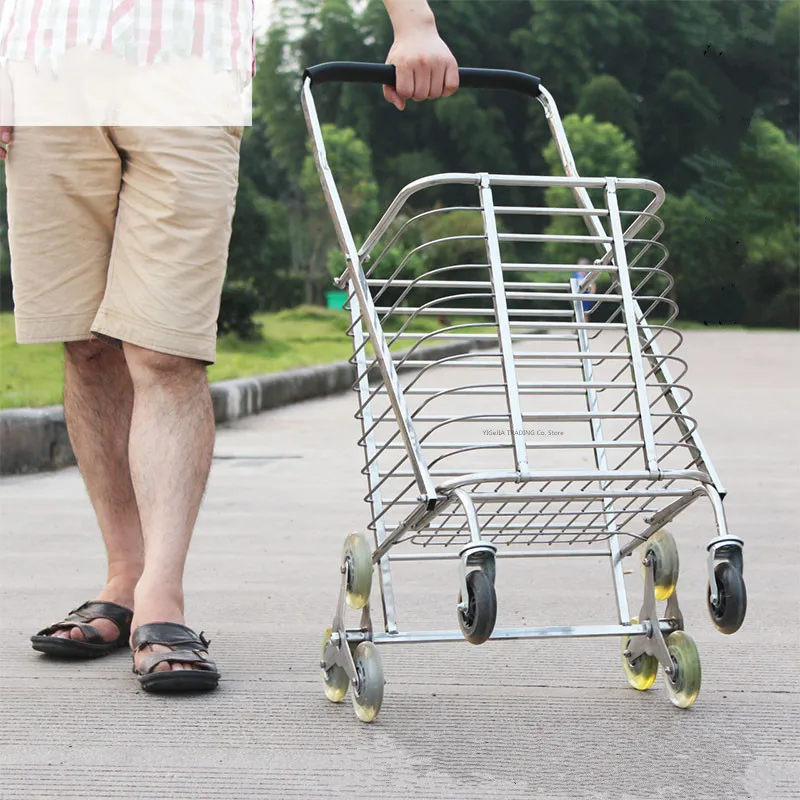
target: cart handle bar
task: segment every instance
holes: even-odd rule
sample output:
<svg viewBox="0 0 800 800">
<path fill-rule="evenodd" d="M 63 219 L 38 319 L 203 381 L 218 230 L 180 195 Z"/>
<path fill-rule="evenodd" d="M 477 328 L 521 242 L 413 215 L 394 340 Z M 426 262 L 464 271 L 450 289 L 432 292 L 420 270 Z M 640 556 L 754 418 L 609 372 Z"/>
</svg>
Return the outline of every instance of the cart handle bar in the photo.
<svg viewBox="0 0 800 800">
<path fill-rule="evenodd" d="M 356 83 L 366 83 L 395 86 L 396 78 L 395 66 L 386 64 L 350 62 L 329 62 L 307 68 L 304 72 L 303 77 L 311 80 L 312 84 L 339 82 Z M 540 79 L 530 74 L 509 70 L 470 68 L 459 68 L 460 86 L 464 88 L 508 90 L 518 92 L 537 99 L 540 95 Z"/>
</svg>

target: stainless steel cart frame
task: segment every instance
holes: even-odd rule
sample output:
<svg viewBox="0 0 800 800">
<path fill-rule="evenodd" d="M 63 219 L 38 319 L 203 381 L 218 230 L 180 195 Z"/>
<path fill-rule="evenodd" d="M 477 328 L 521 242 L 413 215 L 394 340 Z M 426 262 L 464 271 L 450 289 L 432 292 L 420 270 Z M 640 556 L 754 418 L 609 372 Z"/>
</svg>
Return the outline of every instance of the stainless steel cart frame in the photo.
<svg viewBox="0 0 800 800">
<path fill-rule="evenodd" d="M 436 641 L 618 636 L 623 639 L 623 667 L 633 688 L 649 689 L 661 664 L 673 704 L 691 706 L 700 690 L 700 662 L 693 641 L 685 634 L 676 589 L 679 562 L 675 540 L 663 527 L 702 495 L 710 500 L 718 535 L 708 544 L 708 605 L 713 623 L 728 634 L 740 627 L 746 610 L 741 539 L 729 534 L 722 502 L 725 493 L 686 406 L 692 394 L 682 382 L 687 363 L 677 354 L 683 336 L 669 325 L 676 315 L 658 211 L 664 200 L 663 188 L 649 180 L 579 176 L 554 99 L 533 75 L 505 71 L 460 69 L 462 87 L 514 90 L 536 97 L 543 108 L 567 177 L 450 173 L 426 177 L 404 187 L 360 247 L 356 244 L 327 157 L 311 86 L 328 82 L 393 83 L 393 67 L 336 62 L 311 68 L 304 74 L 302 101 L 321 182 L 347 265 L 337 284 L 348 291 L 356 378 L 373 541 L 357 533 L 347 537 L 341 563 L 341 587 L 336 613 L 323 641 L 321 668 L 327 696 L 338 703 L 351 687 L 357 716 L 366 722 L 376 718 L 383 699 L 383 673 L 376 645 Z M 618 614 L 617 624 L 495 629 L 497 559 L 539 557 L 592 557 L 608 557 Z M 400 561 L 459 560 L 458 631 L 400 630 L 394 597 L 391 567 Z M 644 595 L 637 616 L 631 617 L 622 561 L 639 547 L 642 552 Z M 476 203 L 426 207 L 424 196 L 459 185 L 473 188 Z M 383 631 L 373 629 L 369 594 L 377 565 L 384 621 Z M 470 231 L 435 237 L 435 225 L 450 214 L 467 223 Z M 362 610 L 357 627 L 345 626 L 346 607 Z M 454 246 L 474 254 L 450 264 Z M 592 253 L 582 273 L 575 253 Z M 583 221 L 589 233 L 574 233 L 574 219 Z"/>
</svg>

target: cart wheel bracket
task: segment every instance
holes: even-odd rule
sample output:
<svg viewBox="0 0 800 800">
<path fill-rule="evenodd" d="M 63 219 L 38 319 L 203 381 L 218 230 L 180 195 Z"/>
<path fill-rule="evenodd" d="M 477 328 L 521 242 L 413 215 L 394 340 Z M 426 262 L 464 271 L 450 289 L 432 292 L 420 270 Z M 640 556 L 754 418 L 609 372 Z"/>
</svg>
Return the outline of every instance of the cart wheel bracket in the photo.
<svg viewBox="0 0 800 800">
<path fill-rule="evenodd" d="M 320 665 L 321 669 L 328 670 L 337 665 L 344 669 L 352 684 L 357 681 L 358 677 L 352 651 L 360 641 L 372 640 L 373 632 L 369 600 L 361 610 L 360 621 L 360 629 L 355 636 L 348 636 L 348 632 L 345 627 L 345 618 L 347 611 L 347 604 L 346 599 L 350 577 L 348 564 L 344 562 L 341 566 L 340 590 L 335 614 L 332 624 L 332 632 L 330 640 L 325 646 Z"/>
<path fill-rule="evenodd" d="M 471 544 L 463 549 L 460 554 L 461 558 L 460 569 L 461 599 L 460 609 L 466 612 L 468 605 L 468 599 L 467 574 L 474 569 L 479 569 L 485 572 L 494 585 L 496 578 L 496 548 L 493 544 L 485 542 L 477 542 Z"/>
<path fill-rule="evenodd" d="M 645 574 L 644 598 L 638 618 L 648 629 L 647 634 L 632 637 L 626 656 L 631 663 L 640 655 L 645 654 L 655 656 L 668 676 L 673 675 L 674 663 L 666 643 L 666 635 L 677 630 L 683 630 L 684 626 L 683 616 L 679 606 L 676 590 L 667 601 L 664 620 L 659 618 L 655 596 L 655 586 L 653 570 L 648 558 L 644 558 Z"/>
<path fill-rule="evenodd" d="M 353 648 L 358 645 L 348 642 L 347 633 L 342 629 L 338 629 L 334 627 L 330 639 L 325 645 L 319 667 L 325 672 L 337 666 L 341 667 L 345 672 L 352 686 L 356 686 L 358 682 L 358 676 L 353 656 Z"/>
<path fill-rule="evenodd" d="M 722 561 L 729 561 L 742 576 L 743 574 L 743 540 L 732 536 L 724 536 L 712 540 L 707 546 L 708 555 L 707 562 L 709 590 L 711 603 L 716 606 L 719 602 L 719 595 L 715 573 L 716 565 Z"/>
</svg>

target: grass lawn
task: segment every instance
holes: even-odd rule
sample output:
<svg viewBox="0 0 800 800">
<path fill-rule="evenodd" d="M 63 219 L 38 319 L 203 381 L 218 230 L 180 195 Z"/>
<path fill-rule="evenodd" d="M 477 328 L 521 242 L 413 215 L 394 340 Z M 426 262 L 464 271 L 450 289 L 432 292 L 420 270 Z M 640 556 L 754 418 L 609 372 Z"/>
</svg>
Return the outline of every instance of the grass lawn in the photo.
<svg viewBox="0 0 800 800">
<path fill-rule="evenodd" d="M 63 361 L 63 346 L 55 344 L 19 346 L 15 341 L 13 317 L 12 313 L 1 313 L 0 318 L 0 408 L 31 406 L 38 407 L 62 403 Z"/>
<path fill-rule="evenodd" d="M 302 307 L 275 313 L 256 315 L 265 337 L 259 342 L 244 342 L 230 335 L 219 338 L 217 363 L 208 368 L 211 382 L 345 360 L 352 354 L 351 341 L 346 332 L 349 322 L 349 313 L 313 307 Z M 20 346 L 15 343 L 13 317 L 11 313 L 1 313 L 0 318 L 0 408 L 37 407 L 60 404 L 62 400 L 63 366 L 63 347 L 58 344 Z M 435 318 L 424 318 L 414 323 L 413 332 L 434 330 L 437 326 Z M 687 329 L 718 329 L 718 326 L 704 326 L 700 323 L 678 322 L 676 327 Z M 410 343 L 400 340 L 393 349 L 404 350 Z M 464 328 L 460 333 L 477 332 L 475 328 Z M 453 320 L 454 324 L 468 322 L 463 319 Z"/>
<path fill-rule="evenodd" d="M 263 341 L 244 342 L 230 335 L 219 338 L 217 363 L 208 368 L 210 381 L 217 381 L 345 360 L 352 354 L 351 340 L 346 334 L 349 321 L 349 313 L 313 307 L 303 307 L 274 313 L 256 315 L 262 325 Z M 0 316 L 0 408 L 37 407 L 60 404 L 62 400 L 63 366 L 63 347 L 59 344 L 19 346 L 15 343 L 13 315 L 3 312 Z M 430 326 L 415 325 L 415 331 L 435 328 L 435 320 L 430 320 Z"/>
</svg>

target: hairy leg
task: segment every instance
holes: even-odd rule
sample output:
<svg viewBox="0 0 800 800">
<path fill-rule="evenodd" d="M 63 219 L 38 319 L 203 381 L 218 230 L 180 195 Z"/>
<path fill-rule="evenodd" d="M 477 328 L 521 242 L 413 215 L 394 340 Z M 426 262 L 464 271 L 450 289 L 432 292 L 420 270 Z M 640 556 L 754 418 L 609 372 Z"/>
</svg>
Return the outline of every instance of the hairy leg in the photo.
<svg viewBox="0 0 800 800">
<path fill-rule="evenodd" d="M 135 614 L 132 629 L 151 622 L 184 622 L 183 573 L 191 537 L 205 489 L 212 459 L 215 432 L 213 410 L 205 367 L 200 361 L 160 353 L 125 343 L 124 348 L 134 388 L 134 400 L 129 449 L 130 468 L 144 534 L 145 568 L 135 590 Z M 170 669 L 169 665 L 163 664 L 156 669 Z M 183 668 L 179 663 L 171 668 Z"/>
<path fill-rule="evenodd" d="M 138 510 L 128 462 L 128 443 L 133 403 L 133 386 L 123 354 L 104 342 L 94 340 L 66 343 L 65 348 L 65 370 L 64 403 L 66 420 L 71 443 L 101 530 L 108 557 L 108 571 L 105 587 L 95 599 L 114 602 L 132 609 L 135 589 L 144 567 L 143 540 Z M 105 640 L 113 640 L 120 634 L 115 623 L 101 618 L 93 623 Z M 77 628 L 53 634 L 82 640 L 83 635 Z"/>
</svg>

